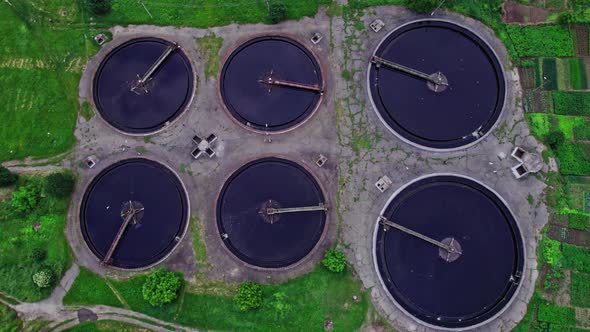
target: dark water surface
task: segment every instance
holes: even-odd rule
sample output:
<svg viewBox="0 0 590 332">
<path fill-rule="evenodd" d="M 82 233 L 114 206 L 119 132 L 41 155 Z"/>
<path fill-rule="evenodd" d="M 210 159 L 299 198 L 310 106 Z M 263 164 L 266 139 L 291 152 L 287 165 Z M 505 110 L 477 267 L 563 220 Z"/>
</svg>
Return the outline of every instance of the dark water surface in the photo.
<svg viewBox="0 0 590 332">
<path fill-rule="evenodd" d="M 503 308 L 517 289 L 517 283 L 510 282 L 511 276 L 518 280 L 523 268 L 523 244 L 517 224 L 509 210 L 494 193 L 471 180 L 450 176 L 436 176 L 420 180 L 412 184 L 396 196 L 387 207 L 384 214 L 385 218 L 439 241 L 451 236 L 460 243 L 463 253 L 456 261 L 448 262 L 439 257 L 438 247 L 412 236 L 391 228 L 384 232 L 381 226 L 377 235 L 376 253 L 378 268 L 388 290 L 403 308 L 424 322 L 445 327 L 466 327 L 486 320 Z"/>
<path fill-rule="evenodd" d="M 224 103 L 230 112 L 240 123 L 245 124 L 259 130 L 276 131 L 283 130 L 301 123 L 314 111 L 320 101 L 320 94 L 314 91 L 275 86 L 269 91 L 269 87 L 258 82 L 272 72 L 273 78 L 311 85 L 322 86 L 323 82 L 321 70 L 319 65 L 312 54 L 302 45 L 292 39 L 276 36 L 265 36 L 250 40 L 236 49 L 230 56 L 223 67 L 220 82 L 220 88 Z"/>
<path fill-rule="evenodd" d="M 501 113 L 504 100 L 505 89 L 502 69 L 491 49 L 474 34 L 465 29 L 450 23 L 435 21 L 421 21 L 400 28 L 387 37 L 375 52 L 377 56 L 429 74 L 440 71 L 447 77 L 449 84 L 447 89 L 438 93 L 429 89 L 424 80 L 401 72 L 382 67 L 378 69 L 374 63 L 370 68 L 370 92 L 379 113 L 389 126 L 401 136 L 422 146 L 441 149 L 456 148 L 478 140 L 472 133 L 486 134 L 491 129 Z"/>
<path fill-rule="evenodd" d="M 224 242 L 233 253 L 242 260 L 250 264 L 267 268 L 276 268 L 290 265 L 304 258 L 314 247 L 322 235 L 326 220 L 325 211 L 299 212 L 282 214 L 272 224 L 261 211 L 271 199 L 276 208 L 315 206 L 326 201 L 318 184 L 309 172 L 294 162 L 277 158 L 263 158 L 244 165 L 229 178 L 222 189 L 217 205 L 217 224 L 221 234 L 227 233 L 228 237 Z"/>
<path fill-rule="evenodd" d="M 190 100 L 193 89 L 193 76 L 190 62 L 184 53 L 179 49 L 169 56 L 157 71 L 148 87 L 148 93 L 138 95 L 130 90 L 133 81 L 144 74 L 166 49 L 169 42 L 156 38 L 141 38 L 131 40 L 119 46 L 109 53 L 100 66 L 94 78 L 93 87 L 94 100 L 98 110 L 103 118 L 114 127 L 122 131 L 135 134 L 153 132 L 165 126 L 167 122 L 172 121 L 182 113 Z"/>
<path fill-rule="evenodd" d="M 113 266 L 124 268 L 138 268 L 147 266 L 157 262 L 168 254 L 177 245 L 176 236 L 181 237 L 187 224 L 188 208 L 188 201 L 180 180 L 166 167 L 156 162 L 140 158 L 119 161 L 101 172 L 90 184 L 84 196 L 80 212 L 81 228 L 85 239 L 90 248 L 99 259 L 103 259 L 123 222 L 121 212 L 125 203 L 132 201 L 141 203 L 145 208 L 143 216 L 136 226 L 130 223 L 113 256 Z"/>
</svg>

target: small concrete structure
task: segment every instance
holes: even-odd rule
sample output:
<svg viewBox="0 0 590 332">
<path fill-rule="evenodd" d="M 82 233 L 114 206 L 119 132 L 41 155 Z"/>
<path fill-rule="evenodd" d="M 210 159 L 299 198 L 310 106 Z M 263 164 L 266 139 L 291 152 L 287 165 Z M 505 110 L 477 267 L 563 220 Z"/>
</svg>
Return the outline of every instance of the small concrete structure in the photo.
<svg viewBox="0 0 590 332">
<path fill-rule="evenodd" d="M 89 169 L 91 169 L 95 166 L 98 161 L 95 156 L 87 156 L 89 157 L 85 158 L 84 163 Z"/>
<path fill-rule="evenodd" d="M 534 153 L 530 153 L 518 146 L 516 146 L 511 154 L 513 158 L 520 162 L 519 164 L 511 168 L 513 175 L 518 179 L 523 177 L 530 173 L 535 173 L 541 170 L 543 166 L 543 163 L 541 158 L 538 154 Z"/>
<path fill-rule="evenodd" d="M 375 183 L 375 185 L 380 192 L 384 192 L 391 186 L 392 182 L 390 178 L 388 176 L 384 175 Z"/>
<path fill-rule="evenodd" d="M 327 157 L 322 154 L 321 153 L 316 161 L 316 165 L 321 168 L 327 161 Z"/>
<path fill-rule="evenodd" d="M 101 33 L 100 33 L 96 35 L 92 38 L 97 42 L 97 44 L 101 46 L 106 42 L 107 38 L 107 36 Z"/>
<path fill-rule="evenodd" d="M 194 159 L 198 159 L 202 154 L 206 154 L 209 158 L 213 157 L 216 153 L 211 147 L 212 143 L 217 140 L 217 136 L 211 133 L 206 139 L 202 139 L 196 135 L 192 138 L 193 143 L 198 146 L 192 150 L 191 154 Z"/>
<path fill-rule="evenodd" d="M 370 28 L 376 33 L 380 31 L 384 26 L 385 25 L 383 21 L 379 19 L 376 19 L 370 24 Z"/>
<path fill-rule="evenodd" d="M 311 42 L 315 45 L 316 45 L 323 39 L 323 35 L 318 32 L 315 32 L 311 38 Z"/>
</svg>

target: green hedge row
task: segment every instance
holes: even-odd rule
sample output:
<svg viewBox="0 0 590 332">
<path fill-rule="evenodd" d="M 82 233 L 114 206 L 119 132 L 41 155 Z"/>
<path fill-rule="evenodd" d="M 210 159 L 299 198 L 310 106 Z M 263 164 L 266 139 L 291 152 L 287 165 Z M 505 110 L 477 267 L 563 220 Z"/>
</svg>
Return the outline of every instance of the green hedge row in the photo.
<svg viewBox="0 0 590 332">
<path fill-rule="evenodd" d="M 586 92 L 558 91 L 553 92 L 554 109 L 555 113 L 559 114 L 568 115 L 581 115 L 590 116 L 590 93 Z"/>
<path fill-rule="evenodd" d="M 565 57 L 574 55 L 574 45 L 572 37 L 568 28 L 560 25 L 544 25 L 530 26 L 508 25 L 506 26 L 509 36 L 513 43 L 519 57 Z"/>
</svg>

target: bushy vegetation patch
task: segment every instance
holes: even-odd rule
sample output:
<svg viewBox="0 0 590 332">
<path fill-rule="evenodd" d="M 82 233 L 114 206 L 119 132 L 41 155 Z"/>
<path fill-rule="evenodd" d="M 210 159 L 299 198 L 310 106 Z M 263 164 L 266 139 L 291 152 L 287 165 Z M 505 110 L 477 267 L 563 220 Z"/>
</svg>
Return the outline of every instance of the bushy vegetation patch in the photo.
<svg viewBox="0 0 590 332">
<path fill-rule="evenodd" d="M 250 281 L 246 281 L 241 284 L 237 293 L 234 299 L 236 304 L 240 311 L 246 311 L 253 310 L 257 309 L 261 307 L 263 302 L 263 296 L 262 289 L 261 285 Z"/>
<path fill-rule="evenodd" d="M 530 25 L 525 26 L 515 25 L 507 25 L 506 28 L 519 57 L 565 57 L 574 55 L 574 46 L 572 37 L 568 28 L 560 25 Z"/>
<path fill-rule="evenodd" d="M 178 296 L 178 294 L 182 286 L 183 282 L 182 274 L 159 269 L 150 273 L 147 277 L 142 287 L 142 294 L 144 299 L 151 305 L 155 307 L 159 307 L 175 300 Z"/>
<path fill-rule="evenodd" d="M 570 291 L 571 297 L 571 301 L 572 305 L 580 307 L 590 307 L 590 274 L 582 273 L 573 271 L 571 277 Z"/>
<path fill-rule="evenodd" d="M 566 11 L 560 12 L 558 17 L 558 21 L 563 24 L 582 23 L 590 23 L 590 0 L 572 0 L 573 4 L 571 5 L 571 9 Z"/>
<path fill-rule="evenodd" d="M 332 272 L 336 272 L 337 273 L 341 272 L 345 269 L 347 260 L 345 254 L 341 251 L 337 249 L 331 249 L 326 252 L 324 258 L 322 262 L 325 267 Z"/>
<path fill-rule="evenodd" d="M 18 178 L 17 174 L 13 173 L 5 167 L 1 166 L 0 167 L 0 187 L 4 187 L 14 185 L 16 182 Z"/>
<path fill-rule="evenodd" d="M 52 173 L 46 177 L 45 192 L 49 195 L 54 197 L 59 198 L 69 197 L 73 190 L 76 181 L 73 173 L 69 172 L 60 172 L 56 173 Z"/>
<path fill-rule="evenodd" d="M 584 92 L 562 91 L 554 91 L 553 94 L 554 107 L 555 113 L 559 114 L 568 115 L 575 115 L 590 116 L 590 93 Z"/>
<path fill-rule="evenodd" d="M 37 301 L 49 295 L 53 287 L 70 265 L 70 253 L 64 232 L 65 218 L 69 204 L 69 197 L 57 198 L 49 196 L 43 198 L 39 193 L 43 192 L 45 180 L 40 177 L 22 177 L 18 181 L 12 198 L 0 202 L 0 281 L 0 291 L 5 292 L 25 301 Z M 41 270 L 49 270 L 52 275 L 50 285 L 46 286 L 45 280 L 48 275 L 38 275 L 35 283 L 33 276 Z"/>
</svg>

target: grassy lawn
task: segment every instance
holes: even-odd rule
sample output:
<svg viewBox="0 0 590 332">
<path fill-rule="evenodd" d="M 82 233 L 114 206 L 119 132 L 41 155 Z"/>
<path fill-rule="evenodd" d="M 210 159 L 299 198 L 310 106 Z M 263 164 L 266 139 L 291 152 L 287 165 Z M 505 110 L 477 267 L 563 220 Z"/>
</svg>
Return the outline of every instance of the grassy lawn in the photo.
<svg viewBox="0 0 590 332">
<path fill-rule="evenodd" d="M 48 157 L 65 151 L 72 147 L 75 141 L 73 134 L 78 110 L 78 84 L 83 66 L 88 59 L 98 48 L 92 40 L 90 30 L 82 28 L 61 29 L 57 26 L 49 26 L 47 19 L 35 12 L 23 2 L 11 2 L 13 6 L 4 1 L 0 6 L 0 30 L 4 31 L 0 48 L 0 104 L 4 105 L 0 113 L 0 131 L 0 161 L 23 158 L 27 156 Z"/>
<path fill-rule="evenodd" d="M 279 285 L 263 285 L 264 299 L 263 307 L 258 310 L 250 312 L 241 312 L 237 309 L 231 296 L 218 296 L 183 292 L 177 301 L 160 308 L 151 307 L 142 297 L 141 288 L 146 276 L 135 276 L 126 281 L 109 281 L 131 309 L 167 321 L 202 329 L 217 330 L 240 330 L 263 331 L 277 330 L 296 331 L 323 331 L 324 320 L 333 319 L 335 331 L 349 331 L 358 330 L 364 321 L 368 310 L 368 294 L 362 291 L 350 273 L 334 274 L 319 266 L 315 271 L 303 276 Z M 121 306 L 102 279 L 83 269 L 80 275 L 63 302 L 71 305 L 78 304 L 88 305 L 95 304 L 104 304 Z M 283 297 L 287 309 L 281 312 L 276 309 L 276 293 Z M 359 302 L 352 301 L 353 294 L 359 296 Z"/>
<path fill-rule="evenodd" d="M 93 35 L 113 25 L 144 24 L 204 27 L 226 25 L 232 23 L 255 23 L 268 21 L 267 0 L 240 0 L 230 1 L 208 0 L 189 0 L 185 1 L 169 0 L 143 1 L 147 10 L 136 0 L 114 0 L 112 10 L 107 16 L 94 16 L 87 10 L 82 1 L 53 0 L 49 1 L 7 1 L 0 3 L 0 30 L 4 31 L 0 48 L 0 104 L 4 106 L 0 112 L 0 123 L 7 124 L 0 127 L 0 162 L 33 156 L 39 158 L 48 157 L 67 151 L 75 144 L 74 132 L 78 111 L 86 118 L 91 116 L 86 106 L 80 107 L 78 100 L 78 85 L 84 64 L 99 48 L 92 39 Z M 330 4 L 330 0 L 285 1 L 288 19 L 294 19 L 315 15 L 322 4 Z M 218 64 L 212 62 L 206 66 L 207 78 L 216 74 Z M 208 43 L 209 51 L 213 56 L 220 41 L 212 38 Z M 219 59 L 212 56 L 212 61 Z"/>
<path fill-rule="evenodd" d="M 0 303 L 0 332 L 11 332 L 18 331 L 22 324 L 22 322 L 17 316 L 16 312 L 4 305 Z"/>
<path fill-rule="evenodd" d="M 71 288 L 62 301 L 66 305 L 92 305 L 98 303 L 115 307 L 124 307 L 123 305 L 112 292 L 106 281 L 99 276 L 91 272 L 85 268 L 81 267 L 80 269 L 80 273 Z"/>
<path fill-rule="evenodd" d="M 75 326 L 64 330 L 64 331 L 69 332 L 147 332 L 152 330 L 143 328 L 127 323 L 109 320 L 100 320 L 102 321 L 90 322 L 84 322 L 79 324 Z"/>
<path fill-rule="evenodd" d="M 49 267 L 56 274 L 56 282 L 71 265 L 71 258 L 70 249 L 65 238 L 64 230 L 65 220 L 69 204 L 69 197 L 62 199 L 57 199 L 49 197 L 42 197 L 38 206 L 28 213 L 18 213 L 12 207 L 8 198 L 0 202 L 0 225 L 2 229 L 0 236 L 0 291 L 5 292 L 25 301 L 37 301 L 48 296 L 52 291 L 52 287 L 39 290 L 32 282 L 32 276 L 39 268 Z M 31 185 L 42 187 L 43 178 L 37 177 L 19 179 L 17 190 L 20 186 Z M 32 253 L 36 248 L 46 252 L 46 258 L 39 261 L 31 257 Z M 33 228 L 34 224 L 41 225 L 36 232 Z"/>
</svg>

